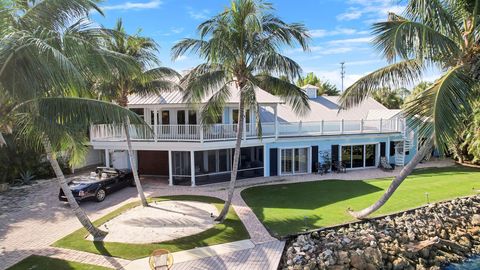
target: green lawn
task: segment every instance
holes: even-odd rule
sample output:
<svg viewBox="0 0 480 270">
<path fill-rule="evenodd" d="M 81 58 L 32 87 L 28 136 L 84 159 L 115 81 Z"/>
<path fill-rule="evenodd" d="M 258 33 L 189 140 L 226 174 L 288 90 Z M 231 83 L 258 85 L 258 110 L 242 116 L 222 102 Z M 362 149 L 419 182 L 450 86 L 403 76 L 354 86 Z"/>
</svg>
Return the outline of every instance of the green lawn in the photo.
<svg viewBox="0 0 480 270">
<path fill-rule="evenodd" d="M 68 270 L 108 270 L 112 268 L 109 268 L 87 264 L 80 263 L 68 261 L 52 258 L 40 256 L 33 255 L 28 257 L 20 262 L 9 268 L 6 270 Z"/>
<path fill-rule="evenodd" d="M 77 250 L 110 256 L 123 258 L 132 260 L 149 256 L 154 249 L 166 249 L 172 252 L 191 249 L 198 247 L 206 246 L 248 239 L 249 235 L 242 223 L 232 208 L 231 208 L 224 222 L 216 225 L 212 228 L 201 233 L 171 241 L 149 244 L 134 244 L 103 242 L 94 242 L 84 239 L 87 234 L 85 229 L 80 229 L 54 243 L 53 246 Z M 220 211 L 223 206 L 223 201 L 217 198 L 198 196 L 172 196 L 149 199 L 157 201 L 169 200 L 196 201 L 210 203 L 214 204 Z M 98 226 L 119 215 L 127 210 L 139 205 L 139 202 L 134 202 L 121 207 L 115 211 L 95 221 L 94 224 Z"/>
<path fill-rule="evenodd" d="M 344 223 L 355 220 L 346 211 L 349 207 L 355 210 L 360 210 L 376 201 L 384 192 L 391 182 L 391 178 L 360 181 L 350 181 L 332 180 L 313 182 L 254 187 L 243 190 L 242 196 L 258 217 L 271 232 L 278 236 L 283 236 L 301 231 Z M 392 213 L 417 207 L 426 204 L 426 192 L 428 193 L 430 202 L 439 201 L 464 196 L 476 194 L 476 190 L 480 190 L 480 170 L 466 167 L 456 166 L 445 168 L 419 169 L 409 176 L 392 197 L 375 215 Z M 354 170 L 347 173 L 355 174 Z"/>
</svg>

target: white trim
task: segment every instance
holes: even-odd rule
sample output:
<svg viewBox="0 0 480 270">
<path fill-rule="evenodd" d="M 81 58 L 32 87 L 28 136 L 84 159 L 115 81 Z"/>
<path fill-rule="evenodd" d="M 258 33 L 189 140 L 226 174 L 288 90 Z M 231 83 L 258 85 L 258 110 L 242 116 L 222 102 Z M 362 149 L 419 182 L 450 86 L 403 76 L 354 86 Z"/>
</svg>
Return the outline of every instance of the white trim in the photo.
<svg viewBox="0 0 480 270">
<path fill-rule="evenodd" d="M 194 187 L 196 186 L 195 179 L 195 168 L 194 155 L 194 151 L 190 151 L 190 158 L 191 174 L 191 186 Z"/>
<path fill-rule="evenodd" d="M 169 174 L 169 186 L 173 186 L 173 167 L 172 156 L 172 152 L 170 149 L 168 152 L 168 158 Z"/>
</svg>

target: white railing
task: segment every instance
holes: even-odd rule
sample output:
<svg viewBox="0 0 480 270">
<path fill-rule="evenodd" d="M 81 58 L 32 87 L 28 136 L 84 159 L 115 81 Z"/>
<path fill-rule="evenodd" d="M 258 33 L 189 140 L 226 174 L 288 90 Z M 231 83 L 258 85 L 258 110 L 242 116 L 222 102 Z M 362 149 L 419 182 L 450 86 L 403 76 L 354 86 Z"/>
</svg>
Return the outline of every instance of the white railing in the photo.
<svg viewBox="0 0 480 270">
<path fill-rule="evenodd" d="M 294 137 L 332 135 L 375 133 L 382 133 L 403 132 L 404 126 L 404 121 L 400 119 L 395 119 L 381 120 L 346 120 L 332 121 L 273 123 L 269 122 L 261 124 L 262 130 L 262 138 Z M 237 124 L 214 124 L 212 125 L 160 125 L 156 126 L 130 125 L 131 140 L 161 141 L 196 142 L 224 141 L 235 140 L 237 132 Z M 91 141 L 120 141 L 125 140 L 125 133 L 122 125 L 117 125 L 104 124 L 100 125 L 92 125 L 90 132 Z M 241 139 L 253 139 L 258 138 L 258 133 L 255 124 L 249 123 L 245 125 L 244 132 Z"/>
</svg>

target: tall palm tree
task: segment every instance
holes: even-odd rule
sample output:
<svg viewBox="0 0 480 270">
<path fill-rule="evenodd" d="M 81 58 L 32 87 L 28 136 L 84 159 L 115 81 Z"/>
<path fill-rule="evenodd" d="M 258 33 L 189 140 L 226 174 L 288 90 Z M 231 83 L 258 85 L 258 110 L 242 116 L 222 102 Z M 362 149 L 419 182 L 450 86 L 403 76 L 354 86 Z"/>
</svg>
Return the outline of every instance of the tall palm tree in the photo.
<svg viewBox="0 0 480 270">
<path fill-rule="evenodd" d="M 139 31 L 134 35 L 128 35 L 125 30 L 121 19 L 120 18 L 112 32 L 112 37 L 107 42 L 107 48 L 118 53 L 130 56 L 139 68 L 128 74 L 124 74 L 119 72 L 114 72 L 114 78 L 109 80 L 104 80 L 97 83 L 94 88 L 98 95 L 109 100 L 113 100 L 122 107 L 127 107 L 129 95 L 134 94 L 146 95 L 151 94 L 157 94 L 166 91 L 171 91 L 177 89 L 175 82 L 180 76 L 177 72 L 169 68 L 163 67 L 157 67 L 160 63 L 157 56 L 158 46 L 156 42 L 150 38 L 141 36 Z M 129 159 L 133 174 L 135 183 L 143 206 L 148 206 L 138 174 L 132 148 L 128 119 L 123 122 L 125 132 Z"/>
<path fill-rule="evenodd" d="M 246 108 L 255 113 L 260 137 L 261 135 L 259 112 L 259 105 L 256 100 L 255 89 L 259 87 L 279 96 L 292 106 L 296 113 L 302 114 L 309 110 L 308 97 L 300 88 L 290 83 L 301 76 L 301 68 L 295 61 L 279 53 L 281 46 L 293 46 L 297 44 L 307 51 L 309 38 L 306 28 L 301 24 L 294 23 L 290 24 L 286 23 L 273 14 L 271 4 L 262 1 L 248 0 L 234 0 L 225 11 L 198 25 L 199 39 L 185 38 L 172 47 L 172 55 L 174 59 L 190 52 L 197 54 L 206 61 L 196 67 L 183 78 L 181 82 L 185 90 L 184 99 L 191 104 L 198 104 L 205 98 L 209 98 L 201 113 L 203 124 L 209 124 L 221 114 L 226 103 L 233 94 L 231 90 L 233 86 L 239 94 L 237 133 L 227 200 L 217 220 L 222 221 L 228 212 L 234 191 L 238 167 Z M 286 76 L 288 80 L 283 80 L 268 74 L 274 74 L 278 76 Z"/>
<path fill-rule="evenodd" d="M 94 226 L 84 211 L 79 207 L 68 186 L 56 158 L 56 152 L 62 144 L 71 144 L 86 136 L 85 129 L 91 123 L 102 123 L 123 120 L 126 116 L 136 123 L 141 123 L 137 115 L 116 105 L 79 97 L 86 95 L 88 82 L 110 76 L 112 68 L 126 74 L 136 68 L 128 57 L 105 49 L 102 45 L 109 32 L 87 20 L 90 10 L 100 11 L 93 0 L 71 0 L 15 1 L 0 1 L 0 89 L 16 106 L 8 112 L 8 117 L 12 117 L 18 125 L 21 138 L 36 146 L 44 149 L 57 178 L 59 185 L 65 194 L 74 213 L 81 223 L 96 240 L 106 234 Z"/>
<path fill-rule="evenodd" d="M 471 114 L 472 110 L 471 104 L 475 97 L 473 89 L 478 88 L 478 79 L 480 75 L 479 17 L 480 0 L 409 0 L 404 16 L 391 13 L 387 21 L 374 24 L 373 29 L 375 35 L 374 46 L 381 51 L 384 57 L 390 64 L 363 77 L 346 90 L 342 98 L 342 106 L 347 108 L 359 103 L 374 92 L 386 87 L 397 87 L 410 85 L 420 80 L 427 67 L 437 67 L 444 72 L 434 83 L 405 105 L 404 113 L 413 129 L 418 129 L 419 136 L 427 140 L 410 162 L 402 170 L 379 200 L 371 206 L 358 212 L 351 212 L 355 217 L 363 218 L 377 210 L 389 199 L 398 187 L 430 150 L 433 143 L 443 152 L 450 141 L 454 140 L 457 131 L 465 129 L 463 116 Z"/>
</svg>

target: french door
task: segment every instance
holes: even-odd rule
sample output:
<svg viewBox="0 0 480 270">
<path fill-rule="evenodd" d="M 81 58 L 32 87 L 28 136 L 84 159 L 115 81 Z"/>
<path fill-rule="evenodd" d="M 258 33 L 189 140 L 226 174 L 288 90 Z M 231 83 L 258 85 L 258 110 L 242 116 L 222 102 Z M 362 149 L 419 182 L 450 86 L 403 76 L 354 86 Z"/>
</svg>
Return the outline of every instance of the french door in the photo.
<svg viewBox="0 0 480 270">
<path fill-rule="evenodd" d="M 281 163 L 281 175 L 295 174 L 308 173 L 308 158 L 309 148 L 291 148 L 289 149 L 281 149 L 280 155 L 281 155 L 280 161 Z"/>
<path fill-rule="evenodd" d="M 365 145 L 345 145 L 341 147 L 341 160 L 346 168 L 357 168 L 372 167 L 376 165 L 376 154 L 377 144 L 367 144 Z"/>
</svg>

